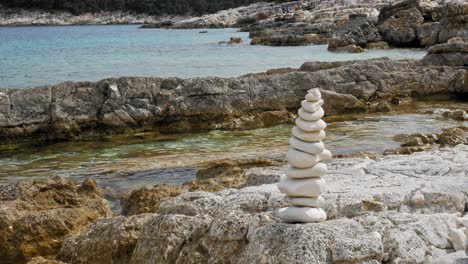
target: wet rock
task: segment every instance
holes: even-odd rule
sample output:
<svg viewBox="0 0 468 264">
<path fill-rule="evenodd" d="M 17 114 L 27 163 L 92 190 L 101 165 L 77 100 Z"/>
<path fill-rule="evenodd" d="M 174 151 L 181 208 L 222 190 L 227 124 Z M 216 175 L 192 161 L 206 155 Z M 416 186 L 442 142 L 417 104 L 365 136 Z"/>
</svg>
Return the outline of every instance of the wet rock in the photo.
<svg viewBox="0 0 468 264">
<path fill-rule="evenodd" d="M 123 264 L 129 262 L 138 240 L 142 233 L 142 230 L 151 218 L 157 215 L 151 214 L 140 214 L 142 215 L 128 217 L 128 218 L 121 216 L 109 219 L 98 220 L 90 225 L 79 234 L 68 236 L 65 240 L 57 258 L 67 263 L 107 264 L 105 263 Z"/>
<path fill-rule="evenodd" d="M 459 121 L 467 121 L 468 119 L 468 114 L 465 110 L 459 109 L 435 109 L 425 112 L 431 114 L 439 115 L 445 118 L 448 118 Z"/>
<path fill-rule="evenodd" d="M 376 42 L 370 42 L 366 44 L 366 47 L 369 49 L 389 49 L 389 46 L 387 42 L 383 41 L 378 41 Z"/>
<path fill-rule="evenodd" d="M 32 182 L 20 182 L 15 185 L 0 187 L 0 259 L 6 263 L 17 263 L 36 256 L 53 256 L 58 253 L 66 236 L 81 231 L 89 224 L 98 219 L 108 217 L 112 215 L 107 203 L 101 196 L 95 182 L 91 180 L 86 180 L 80 185 L 73 181 L 57 177 L 52 179 L 42 180 L 36 180 Z"/>
<path fill-rule="evenodd" d="M 364 52 L 364 49 L 354 44 L 348 44 L 347 42 L 340 40 L 339 40 L 334 39 L 330 41 L 327 49 L 330 51 L 338 52 L 342 52 L 359 53 Z"/>
<path fill-rule="evenodd" d="M 388 149 L 384 151 L 383 155 L 409 155 L 417 152 L 421 152 L 426 151 L 431 149 L 432 147 L 431 145 L 427 144 L 428 145 L 418 146 L 411 146 L 401 147 L 393 149 Z"/>
<path fill-rule="evenodd" d="M 132 191 L 131 193 L 121 198 L 120 202 L 122 209 L 122 215 L 133 215 L 147 213 L 155 213 L 159 212 L 159 207 L 160 203 L 173 197 L 180 195 L 184 190 L 181 186 L 163 185 L 158 185 L 150 189 L 146 188 L 146 187 Z"/>
<path fill-rule="evenodd" d="M 241 38 L 233 37 L 231 37 L 229 41 L 230 42 L 227 42 L 228 45 L 239 44 L 243 42 Z"/>
<path fill-rule="evenodd" d="M 457 127 L 453 128 L 450 128 L 445 130 L 440 134 L 439 139 L 439 143 L 442 145 L 453 145 L 464 144 L 468 144 L 468 128 L 466 127 Z"/>
</svg>

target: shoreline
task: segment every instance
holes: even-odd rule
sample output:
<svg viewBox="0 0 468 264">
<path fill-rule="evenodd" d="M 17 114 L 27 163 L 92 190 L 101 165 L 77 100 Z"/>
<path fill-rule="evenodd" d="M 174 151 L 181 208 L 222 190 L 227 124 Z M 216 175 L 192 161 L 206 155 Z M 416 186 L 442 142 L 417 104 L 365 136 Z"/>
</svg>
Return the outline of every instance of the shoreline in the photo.
<svg viewBox="0 0 468 264">
<path fill-rule="evenodd" d="M 230 78 L 211 77 L 182 79 L 178 78 L 128 77 L 106 79 L 96 82 L 67 82 L 55 85 L 34 87 L 27 89 L 0 89 L 0 131 L 2 144 L 20 142 L 32 137 L 45 141 L 80 139 L 87 136 L 150 132 L 173 133 L 203 131 L 215 129 L 234 130 L 264 127 L 291 121 L 302 96 L 310 87 L 322 87 L 329 104 L 324 106 L 329 116 L 344 113 L 360 113 L 384 111 L 392 107 L 393 102 L 430 95 L 451 94 L 458 90 L 463 91 L 465 69 L 461 67 L 444 67 L 444 71 L 435 71 L 439 66 L 427 66 L 420 61 L 408 60 L 396 61 L 385 58 L 360 61 L 324 62 L 314 62 L 304 63 L 299 69 L 283 72 L 274 72 Z M 423 83 L 416 85 L 423 78 L 437 79 L 437 83 Z M 335 83 L 336 78 L 343 79 L 342 83 Z M 382 80 L 378 84 L 369 80 Z M 356 86 L 353 90 L 349 90 L 349 85 Z M 432 70 L 431 75 L 427 76 L 427 70 Z"/>
</svg>

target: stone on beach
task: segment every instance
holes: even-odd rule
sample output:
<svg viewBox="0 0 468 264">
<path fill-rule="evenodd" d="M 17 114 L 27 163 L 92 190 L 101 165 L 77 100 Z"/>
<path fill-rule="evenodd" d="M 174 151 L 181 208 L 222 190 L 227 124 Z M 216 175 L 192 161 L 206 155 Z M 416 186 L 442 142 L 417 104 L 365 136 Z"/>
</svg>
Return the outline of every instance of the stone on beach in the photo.
<svg viewBox="0 0 468 264">
<path fill-rule="evenodd" d="M 320 89 L 315 88 L 308 90 L 308 91 L 305 97 L 306 100 L 311 102 L 315 102 L 320 100 L 321 98 L 321 94 L 319 90 Z"/>
<path fill-rule="evenodd" d="M 306 121 L 316 121 L 320 119 L 324 116 L 324 111 L 322 107 L 320 107 L 316 112 L 312 113 L 306 111 L 301 108 L 299 109 L 298 114 L 300 118 Z"/>
<path fill-rule="evenodd" d="M 313 198 L 307 197 L 288 197 L 287 200 L 290 204 L 295 206 L 314 207 L 321 207 L 324 203 L 325 201 L 323 197 L 321 196 Z"/>
<path fill-rule="evenodd" d="M 301 105 L 304 110 L 309 112 L 312 113 L 313 113 L 319 110 L 319 109 L 324 103 L 324 102 L 321 98 L 319 101 L 313 102 L 305 100 L 302 101 Z"/>
<path fill-rule="evenodd" d="M 314 166 L 319 160 L 318 155 L 312 155 L 298 150 L 292 149 L 291 149 L 287 152 L 286 157 L 286 159 L 290 165 L 291 165 L 297 168 L 306 168 Z"/>
<path fill-rule="evenodd" d="M 295 137 L 304 141 L 313 142 L 319 141 L 325 138 L 326 137 L 326 133 L 323 130 L 310 133 L 302 130 L 299 128 L 295 126 L 294 126 L 292 130 L 292 133 Z"/>
<path fill-rule="evenodd" d="M 293 137 L 290 138 L 290 144 L 292 148 L 286 153 L 286 159 L 290 165 L 286 170 L 286 175 L 282 175 L 279 182 L 278 187 L 281 192 L 287 195 L 286 201 L 292 206 L 280 209 L 277 214 L 284 222 L 294 222 L 309 223 L 325 221 L 327 218 L 326 212 L 319 208 L 324 202 L 323 198 L 318 198 L 325 190 L 325 181 L 320 177 L 326 174 L 327 170 L 327 165 L 319 161 L 330 160 L 332 156 L 330 151 L 326 150 L 322 140 L 325 136 L 326 123 L 321 119 L 324 115 L 324 111 L 322 107 L 324 101 L 321 97 L 321 93 L 318 88 L 310 89 L 301 104 L 302 108 L 298 111 L 299 118 L 295 121 L 296 126 L 292 130 Z"/>
<path fill-rule="evenodd" d="M 332 159 L 333 157 L 332 153 L 327 149 L 324 149 L 322 153 L 319 156 L 319 160 L 322 161 L 327 161 Z"/>
<path fill-rule="evenodd" d="M 288 166 L 286 170 L 286 175 L 290 178 L 296 178 L 300 179 L 301 178 L 307 178 L 320 177 L 324 175 L 327 171 L 327 165 L 323 163 L 320 162 L 311 167 L 303 169 L 296 168 L 292 166 Z"/>
<path fill-rule="evenodd" d="M 295 124 L 296 122 L 296 126 L 302 130 L 308 132 L 314 132 L 318 131 L 323 130 L 326 128 L 326 123 L 322 120 L 313 121 L 311 122 L 300 119 L 302 118 L 297 118 Z"/>
<path fill-rule="evenodd" d="M 291 137 L 289 142 L 292 147 L 298 150 L 311 154 L 318 154 L 322 153 L 324 149 L 324 145 L 322 141 L 316 142 L 310 142 L 302 141 L 298 139 L 295 137 Z"/>
<path fill-rule="evenodd" d="M 282 176 L 278 185 L 279 190 L 290 197 L 317 197 L 325 191 L 325 184 L 326 184 L 324 180 L 320 178 L 294 179 L 290 179 L 286 176 Z"/>
<path fill-rule="evenodd" d="M 326 214 L 324 210 L 320 208 L 298 207 L 287 207 L 278 210 L 278 216 L 285 222 L 295 223 L 298 222 L 304 223 L 321 222 L 326 220 Z"/>
</svg>

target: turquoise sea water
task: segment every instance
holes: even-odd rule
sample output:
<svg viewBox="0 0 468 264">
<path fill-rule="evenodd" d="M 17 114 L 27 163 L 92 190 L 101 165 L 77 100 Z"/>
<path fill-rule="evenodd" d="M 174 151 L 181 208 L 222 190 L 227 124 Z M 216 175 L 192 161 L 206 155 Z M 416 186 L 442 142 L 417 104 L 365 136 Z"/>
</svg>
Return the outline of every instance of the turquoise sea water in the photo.
<svg viewBox="0 0 468 264">
<path fill-rule="evenodd" d="M 198 30 L 139 29 L 134 25 L 115 25 L 111 26 L 71 26 L 49 27 L 8 27 L 0 28 L 0 88 L 25 87 L 50 84 L 71 80 L 76 81 L 97 80 L 109 77 L 128 76 L 190 77 L 209 76 L 236 76 L 248 73 L 264 71 L 271 68 L 288 67 L 299 67 L 304 61 L 330 61 L 372 58 L 386 56 L 397 59 L 420 58 L 426 53 L 422 50 L 372 50 L 360 54 L 332 53 L 327 51 L 324 45 L 298 47 L 270 47 L 249 45 L 248 33 L 236 32 L 236 29 L 209 29 L 207 34 L 200 34 Z M 238 45 L 217 44 L 221 41 L 227 41 L 231 37 L 241 37 L 245 43 Z"/>
</svg>

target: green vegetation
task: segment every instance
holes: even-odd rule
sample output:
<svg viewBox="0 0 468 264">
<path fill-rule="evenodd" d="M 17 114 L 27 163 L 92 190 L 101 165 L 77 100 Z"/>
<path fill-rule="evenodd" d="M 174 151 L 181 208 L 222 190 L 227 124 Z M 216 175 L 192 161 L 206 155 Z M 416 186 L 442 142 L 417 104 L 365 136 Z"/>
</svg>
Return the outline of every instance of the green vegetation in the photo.
<svg viewBox="0 0 468 264">
<path fill-rule="evenodd" d="M 122 10 L 125 11 L 133 11 L 139 13 L 146 13 L 158 15 L 171 14 L 190 14 L 197 15 L 216 12 L 220 10 L 246 5 L 262 1 L 260 0 L 0 0 L 0 4 L 7 7 L 12 7 L 30 9 L 40 9 L 48 11 L 53 10 L 62 10 L 71 12 L 77 14 L 89 12 L 112 11 Z"/>
</svg>

